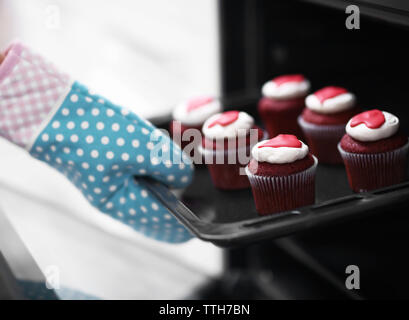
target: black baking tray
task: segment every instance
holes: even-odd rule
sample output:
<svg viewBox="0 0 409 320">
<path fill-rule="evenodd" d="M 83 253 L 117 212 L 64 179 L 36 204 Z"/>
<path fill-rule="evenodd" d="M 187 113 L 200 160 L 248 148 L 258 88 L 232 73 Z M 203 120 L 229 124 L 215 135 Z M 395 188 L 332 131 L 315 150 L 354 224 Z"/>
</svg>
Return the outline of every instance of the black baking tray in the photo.
<svg viewBox="0 0 409 320">
<path fill-rule="evenodd" d="M 165 187 L 157 184 L 151 189 L 177 218 L 197 237 L 221 247 L 243 246 L 260 240 L 277 238 L 329 224 L 378 212 L 386 207 L 390 207 L 409 200 L 409 181 L 404 183 L 364 193 L 353 193 L 348 184 L 346 172 L 344 165 L 330 165 L 318 164 L 316 175 L 316 204 L 285 212 L 264 216 L 259 216 L 256 211 L 251 189 L 235 190 L 228 191 L 216 189 L 213 185 L 209 172 L 205 165 L 196 166 L 195 174 L 192 184 L 184 190 L 170 194 Z M 166 123 L 162 122 L 162 127 L 166 127 Z"/>
<path fill-rule="evenodd" d="M 366 15 L 361 16 L 361 30 L 353 31 L 345 29 L 346 10 L 338 10 L 325 6 L 313 5 L 307 1 L 296 1 L 240 0 L 234 1 L 220 0 L 219 11 L 221 94 L 224 108 L 243 110 L 251 114 L 259 122 L 257 115 L 257 102 L 260 97 L 260 89 L 265 81 L 276 75 L 292 73 L 303 73 L 311 80 L 312 92 L 329 84 L 342 86 L 357 94 L 359 106 L 363 108 L 384 108 L 400 118 L 402 131 L 409 136 L 409 112 L 407 106 L 407 85 L 409 43 L 401 40 L 407 38 L 407 30 L 399 24 L 380 23 Z M 329 166 L 318 164 L 316 179 L 316 205 L 264 217 L 257 216 L 250 189 L 238 191 L 221 191 L 214 188 L 206 167 L 197 167 L 193 183 L 185 190 L 177 194 L 178 199 L 168 195 L 165 187 L 159 195 L 178 219 L 199 238 L 223 247 L 247 245 L 251 242 L 294 234 L 360 217 L 398 208 L 398 204 L 409 200 L 409 182 L 362 194 L 353 194 L 349 187 L 344 166 Z M 154 123 L 167 129 L 169 119 L 162 118 Z"/>
</svg>

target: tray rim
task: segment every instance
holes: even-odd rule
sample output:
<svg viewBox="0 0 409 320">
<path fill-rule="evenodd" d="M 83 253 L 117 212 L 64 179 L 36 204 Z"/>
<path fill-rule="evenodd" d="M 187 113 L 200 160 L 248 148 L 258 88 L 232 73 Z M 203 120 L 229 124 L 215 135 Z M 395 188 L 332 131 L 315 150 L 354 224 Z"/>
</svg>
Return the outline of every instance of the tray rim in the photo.
<svg viewBox="0 0 409 320">
<path fill-rule="evenodd" d="M 317 204 L 299 208 L 293 210 L 265 216 L 225 223 L 215 222 L 207 222 L 202 220 L 164 186 L 156 183 L 147 186 L 184 226 L 190 230 L 199 239 L 210 242 L 219 247 L 233 247 L 248 244 L 267 239 L 274 239 L 319 227 L 331 223 L 361 217 L 368 214 L 375 214 L 387 206 L 404 202 L 409 196 L 409 181 L 364 193 L 357 193 L 321 202 Z M 227 233 L 229 229 L 236 232 Z"/>
</svg>

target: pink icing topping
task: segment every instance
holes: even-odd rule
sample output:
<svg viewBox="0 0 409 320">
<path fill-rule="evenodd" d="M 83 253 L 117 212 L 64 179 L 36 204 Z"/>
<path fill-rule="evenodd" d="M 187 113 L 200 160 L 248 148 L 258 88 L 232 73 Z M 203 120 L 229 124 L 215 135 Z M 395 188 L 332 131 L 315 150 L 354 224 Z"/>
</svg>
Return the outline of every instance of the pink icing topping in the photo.
<svg viewBox="0 0 409 320">
<path fill-rule="evenodd" d="M 325 100 L 333 98 L 337 96 L 348 92 L 345 88 L 333 86 L 327 86 L 315 92 L 314 94 L 322 104 Z"/>
<path fill-rule="evenodd" d="M 226 126 L 234 122 L 238 119 L 239 115 L 239 111 L 229 111 L 222 113 L 218 118 L 208 125 L 208 128 L 211 128 L 216 125 Z"/>
<path fill-rule="evenodd" d="M 265 143 L 261 145 L 258 146 L 258 148 L 268 147 L 273 148 L 287 147 L 292 148 L 301 148 L 302 146 L 301 142 L 300 142 L 296 136 L 289 134 L 281 134 L 269 140 Z"/>
<path fill-rule="evenodd" d="M 301 82 L 305 80 L 305 78 L 303 75 L 299 74 L 296 74 L 292 75 L 285 75 L 279 76 L 273 79 L 272 81 L 278 86 L 290 82 Z"/>
<path fill-rule="evenodd" d="M 199 108 L 213 101 L 214 100 L 213 97 L 208 97 L 204 96 L 202 97 L 196 97 L 189 100 L 187 104 L 187 112 L 190 112 Z"/>
<path fill-rule="evenodd" d="M 375 109 L 372 110 L 363 112 L 353 117 L 351 121 L 350 126 L 353 127 L 357 126 L 363 123 L 369 128 L 374 129 L 376 129 L 382 126 L 385 122 L 385 117 L 381 110 Z"/>
</svg>

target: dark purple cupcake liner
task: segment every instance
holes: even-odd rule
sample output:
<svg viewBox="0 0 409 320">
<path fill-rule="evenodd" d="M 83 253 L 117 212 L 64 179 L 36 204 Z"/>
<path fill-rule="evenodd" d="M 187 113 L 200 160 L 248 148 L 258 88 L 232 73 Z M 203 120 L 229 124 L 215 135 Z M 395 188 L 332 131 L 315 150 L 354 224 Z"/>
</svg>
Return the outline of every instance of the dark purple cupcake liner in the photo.
<svg viewBox="0 0 409 320">
<path fill-rule="evenodd" d="M 319 159 L 320 163 L 333 164 L 339 164 L 343 162 L 338 151 L 337 145 L 345 133 L 345 124 L 339 125 L 320 125 L 314 124 L 307 122 L 300 117 L 298 118 L 298 122 L 303 131 L 307 143 L 310 149 L 311 153 L 315 155 Z"/>
<path fill-rule="evenodd" d="M 338 143 L 338 149 L 341 155 L 345 165 L 350 186 L 353 191 L 358 192 L 364 192 L 400 183 L 407 179 L 408 156 L 409 146 L 409 141 L 403 147 L 387 152 L 371 154 L 353 153 L 344 151 Z"/>
<path fill-rule="evenodd" d="M 314 204 L 315 200 L 315 174 L 318 162 L 317 158 L 314 156 L 314 164 L 309 168 L 301 172 L 285 176 L 261 176 L 252 174 L 246 166 L 246 173 L 250 182 L 252 189 L 257 212 L 261 215 L 265 215 L 294 209 L 298 207 Z"/>
</svg>

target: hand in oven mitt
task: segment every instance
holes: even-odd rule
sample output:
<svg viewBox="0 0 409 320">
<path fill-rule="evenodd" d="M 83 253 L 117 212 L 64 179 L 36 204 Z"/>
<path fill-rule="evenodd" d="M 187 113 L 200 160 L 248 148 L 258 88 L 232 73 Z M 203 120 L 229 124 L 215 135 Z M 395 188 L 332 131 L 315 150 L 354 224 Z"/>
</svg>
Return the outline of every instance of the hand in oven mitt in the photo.
<svg viewBox="0 0 409 320">
<path fill-rule="evenodd" d="M 45 60 L 20 43 L 13 43 L 3 54 L 4 59 L 0 66 L 0 132 L 2 136 L 27 149 L 32 156 L 47 163 L 62 173 L 76 185 L 93 206 L 148 236 L 160 240 L 174 243 L 186 241 L 191 238 L 190 234 L 169 212 L 145 186 L 145 182 L 140 177 L 148 176 L 170 187 L 182 188 L 188 185 L 192 178 L 193 166 L 190 159 L 165 135 L 149 123 L 131 112 L 112 103 L 108 100 L 91 92 L 84 86 L 70 78 Z"/>
</svg>

